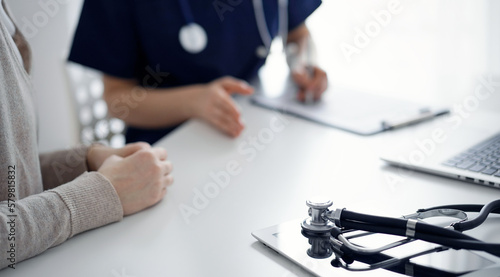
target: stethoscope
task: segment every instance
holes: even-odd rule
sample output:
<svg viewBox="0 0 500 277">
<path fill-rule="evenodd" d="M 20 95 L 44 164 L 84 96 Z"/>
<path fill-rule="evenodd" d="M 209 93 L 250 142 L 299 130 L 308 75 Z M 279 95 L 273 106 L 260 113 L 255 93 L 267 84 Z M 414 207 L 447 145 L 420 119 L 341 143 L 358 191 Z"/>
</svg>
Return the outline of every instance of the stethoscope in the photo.
<svg viewBox="0 0 500 277">
<path fill-rule="evenodd" d="M 195 22 L 191 9 L 187 0 L 178 0 L 186 24 L 179 29 L 179 41 L 184 50 L 192 54 L 196 54 L 201 52 L 206 48 L 208 41 L 207 34 L 203 27 Z M 263 4 L 263 0 L 252 0 L 258 31 L 263 44 L 256 49 L 256 55 L 260 58 L 264 58 L 268 56 L 270 52 L 272 40 L 272 36 L 269 30 L 265 16 Z M 279 33 L 284 46 L 286 45 L 288 30 L 288 0 L 278 0 L 279 12 Z"/>
<path fill-rule="evenodd" d="M 448 205 L 419 210 L 413 214 L 397 218 L 384 217 L 358 213 L 344 209 L 328 210 L 332 203 L 331 201 L 319 203 L 309 201 L 305 202 L 309 208 L 309 217 L 302 222 L 302 234 L 309 239 L 311 246 L 307 251 L 308 255 L 314 258 L 326 258 L 334 254 L 336 258 L 332 261 L 332 265 L 354 271 L 362 271 L 397 265 L 412 258 L 434 252 L 444 251 L 449 248 L 482 251 L 500 257 L 500 244 L 487 243 L 462 233 L 480 226 L 486 219 L 490 213 L 500 214 L 500 200 L 496 200 L 484 205 Z M 383 251 L 406 244 L 416 240 L 421 240 L 440 245 L 434 249 L 427 250 L 401 258 L 389 258 L 370 265 L 366 267 L 356 268 L 350 265 L 358 257 L 362 258 L 371 255 L 380 255 Z M 405 238 L 384 246 L 373 248 L 364 247 L 350 241 L 355 238 L 374 234 L 379 233 L 399 236 Z M 455 218 L 454 222 L 444 228 L 424 222 L 423 220 L 435 217 L 446 217 Z M 467 212 L 475 212 L 480 213 L 473 219 L 468 219 Z M 363 231 L 359 233 L 352 235 L 353 231 Z"/>
</svg>

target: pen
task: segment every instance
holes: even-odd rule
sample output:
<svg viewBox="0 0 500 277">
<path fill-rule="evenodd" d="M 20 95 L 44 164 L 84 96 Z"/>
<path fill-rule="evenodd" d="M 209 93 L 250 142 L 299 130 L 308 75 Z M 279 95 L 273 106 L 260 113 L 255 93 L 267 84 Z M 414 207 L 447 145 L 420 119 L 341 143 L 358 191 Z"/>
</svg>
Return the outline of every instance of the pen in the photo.
<svg viewBox="0 0 500 277">
<path fill-rule="evenodd" d="M 385 130 L 391 130 L 403 127 L 421 122 L 427 120 L 431 119 L 435 117 L 443 115 L 449 113 L 449 110 L 445 109 L 446 110 L 441 110 L 437 112 L 431 112 L 430 110 L 426 109 L 425 109 L 419 115 L 403 120 L 394 122 L 382 121 L 381 123 L 384 131 Z"/>
<path fill-rule="evenodd" d="M 304 105 L 310 105 L 314 104 L 315 101 L 314 96 L 314 92 L 309 90 L 306 90 L 305 93 Z M 314 76 L 314 70 L 312 66 L 306 66 L 306 72 L 310 78 L 313 78 Z"/>
<path fill-rule="evenodd" d="M 306 39 L 305 48 L 306 46 L 305 57 L 305 66 L 306 74 L 307 72 L 309 78 L 314 78 L 314 65 L 313 67 L 314 62 L 313 47 L 311 39 L 309 35 Z M 306 90 L 305 93 L 305 99 L 304 104 L 309 105 L 310 105 L 314 104 L 315 100 L 313 91 Z"/>
</svg>

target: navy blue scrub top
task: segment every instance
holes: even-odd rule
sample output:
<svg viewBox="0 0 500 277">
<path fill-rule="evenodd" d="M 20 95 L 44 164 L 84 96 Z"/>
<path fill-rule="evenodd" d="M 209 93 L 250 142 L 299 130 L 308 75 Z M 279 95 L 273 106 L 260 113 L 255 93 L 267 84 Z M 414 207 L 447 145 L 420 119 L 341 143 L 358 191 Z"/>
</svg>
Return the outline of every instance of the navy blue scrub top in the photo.
<svg viewBox="0 0 500 277">
<path fill-rule="evenodd" d="M 136 79 L 140 86 L 166 88 L 193 84 L 206 83 L 223 76 L 228 75 L 248 81 L 256 76 L 258 70 L 266 61 L 256 55 L 256 49 L 263 44 L 257 27 L 252 0 L 179 0 L 188 2 L 195 22 L 203 27 L 207 34 L 207 46 L 203 51 L 193 54 L 184 50 L 179 41 L 179 29 L 187 24 L 178 0 L 85 0 L 80 19 L 74 38 L 69 60 L 98 70 L 112 76 L 128 79 Z M 292 30 L 297 27 L 321 4 L 321 0 L 289 0 L 289 18 L 288 29 Z M 174 126 L 163 129 L 142 129 L 129 126 L 126 134 L 127 142 L 143 141 L 154 143 L 176 127 Z M 278 0 L 262 0 L 268 27 L 273 38 L 278 34 Z"/>
</svg>

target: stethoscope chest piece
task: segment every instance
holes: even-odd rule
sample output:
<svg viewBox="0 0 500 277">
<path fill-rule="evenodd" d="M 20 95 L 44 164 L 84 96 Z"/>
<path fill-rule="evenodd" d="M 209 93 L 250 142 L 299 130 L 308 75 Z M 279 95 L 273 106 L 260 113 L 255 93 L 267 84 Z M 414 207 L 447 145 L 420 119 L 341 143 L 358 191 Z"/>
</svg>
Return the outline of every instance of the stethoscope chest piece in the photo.
<svg viewBox="0 0 500 277">
<path fill-rule="evenodd" d="M 181 28 L 179 32 L 179 40 L 181 45 L 186 51 L 190 53 L 195 54 L 199 53 L 205 49 L 207 44 L 207 35 L 204 29 L 199 25 L 193 22 L 186 25 Z"/>
</svg>

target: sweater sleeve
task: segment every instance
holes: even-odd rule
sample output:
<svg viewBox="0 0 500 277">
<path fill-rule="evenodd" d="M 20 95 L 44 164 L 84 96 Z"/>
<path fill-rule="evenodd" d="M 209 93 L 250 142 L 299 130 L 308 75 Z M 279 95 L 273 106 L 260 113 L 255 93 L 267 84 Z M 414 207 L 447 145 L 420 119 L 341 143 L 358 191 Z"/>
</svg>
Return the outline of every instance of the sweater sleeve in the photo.
<svg viewBox="0 0 500 277">
<path fill-rule="evenodd" d="M 17 266 L 15 265 L 21 261 L 39 254 L 52 247 L 60 244 L 69 238 L 79 233 L 123 219 L 123 210 L 118 196 L 113 186 L 104 176 L 97 172 L 83 174 L 76 179 L 51 190 L 24 198 L 15 202 L 0 201 L 0 250 L 0 268 Z M 9 205 L 14 202 L 15 206 Z"/>
<path fill-rule="evenodd" d="M 43 189 L 46 190 L 51 189 L 75 179 L 83 173 L 88 171 L 86 159 L 88 150 L 88 146 L 81 146 L 76 148 L 41 154 L 39 155 L 40 165 L 42 175 Z"/>
</svg>

